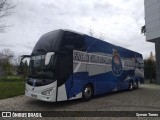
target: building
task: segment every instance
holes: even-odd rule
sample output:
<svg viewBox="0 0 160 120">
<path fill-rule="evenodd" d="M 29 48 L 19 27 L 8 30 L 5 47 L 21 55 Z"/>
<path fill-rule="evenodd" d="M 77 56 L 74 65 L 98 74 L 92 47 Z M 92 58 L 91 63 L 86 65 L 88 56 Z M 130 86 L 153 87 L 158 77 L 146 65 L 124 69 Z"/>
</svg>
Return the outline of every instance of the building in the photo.
<svg viewBox="0 0 160 120">
<path fill-rule="evenodd" d="M 155 43 L 155 47 L 156 61 L 156 71 L 157 77 L 156 81 L 159 85 L 160 83 L 160 0 L 144 0 L 145 10 L 145 23 L 146 37 L 146 41 Z"/>
</svg>

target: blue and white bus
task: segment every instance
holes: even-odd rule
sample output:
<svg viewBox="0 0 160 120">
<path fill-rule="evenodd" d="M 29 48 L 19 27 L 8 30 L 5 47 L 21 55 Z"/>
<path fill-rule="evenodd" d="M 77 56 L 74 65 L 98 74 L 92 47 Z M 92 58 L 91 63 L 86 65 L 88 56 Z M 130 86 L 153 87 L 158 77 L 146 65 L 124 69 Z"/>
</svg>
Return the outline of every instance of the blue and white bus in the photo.
<svg viewBox="0 0 160 120">
<path fill-rule="evenodd" d="M 67 30 L 56 30 L 45 34 L 39 39 L 34 48 L 30 56 L 29 69 L 29 74 L 26 82 L 25 95 L 34 98 L 45 101 L 55 102 L 76 99 L 80 98 L 84 101 L 90 100 L 94 95 L 98 95 L 115 91 L 123 90 L 127 89 L 130 90 L 138 88 L 139 84 L 143 83 L 144 79 L 143 58 L 141 54 L 127 49 L 98 39 L 87 35 Z"/>
</svg>

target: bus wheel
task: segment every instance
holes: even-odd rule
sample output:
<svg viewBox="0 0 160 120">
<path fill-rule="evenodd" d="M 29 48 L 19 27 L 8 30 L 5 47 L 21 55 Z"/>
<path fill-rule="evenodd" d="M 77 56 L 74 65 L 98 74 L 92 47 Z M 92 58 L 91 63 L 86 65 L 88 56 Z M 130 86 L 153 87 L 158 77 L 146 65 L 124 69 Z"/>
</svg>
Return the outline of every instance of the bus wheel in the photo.
<svg viewBox="0 0 160 120">
<path fill-rule="evenodd" d="M 129 90 L 132 91 L 133 89 L 133 82 L 131 80 L 129 83 Z"/>
<path fill-rule="evenodd" d="M 92 85 L 88 84 L 84 87 L 82 94 L 82 101 L 87 101 L 91 99 L 93 95 L 93 89 Z"/>
</svg>

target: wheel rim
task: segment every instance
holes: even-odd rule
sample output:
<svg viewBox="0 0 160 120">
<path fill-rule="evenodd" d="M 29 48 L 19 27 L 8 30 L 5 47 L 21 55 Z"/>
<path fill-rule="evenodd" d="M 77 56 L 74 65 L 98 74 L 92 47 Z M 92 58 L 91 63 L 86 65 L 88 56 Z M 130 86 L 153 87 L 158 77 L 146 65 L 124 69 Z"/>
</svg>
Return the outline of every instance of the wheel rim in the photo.
<svg viewBox="0 0 160 120">
<path fill-rule="evenodd" d="M 91 97 L 92 93 L 92 91 L 90 87 L 86 87 L 84 91 L 84 94 L 86 98 L 87 98 Z"/>
<path fill-rule="evenodd" d="M 132 90 L 133 86 L 131 82 L 130 85 L 130 90 Z"/>
</svg>

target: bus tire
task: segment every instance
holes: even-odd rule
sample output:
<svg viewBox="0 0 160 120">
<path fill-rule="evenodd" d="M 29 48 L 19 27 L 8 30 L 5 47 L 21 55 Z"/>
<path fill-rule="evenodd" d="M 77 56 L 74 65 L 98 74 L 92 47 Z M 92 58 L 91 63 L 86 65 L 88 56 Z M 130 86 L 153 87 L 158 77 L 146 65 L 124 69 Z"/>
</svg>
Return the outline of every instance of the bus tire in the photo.
<svg viewBox="0 0 160 120">
<path fill-rule="evenodd" d="M 139 88 L 139 80 L 136 80 L 134 83 L 133 89 L 135 90 Z"/>
<path fill-rule="evenodd" d="M 133 89 L 133 82 L 131 80 L 129 83 L 129 88 L 128 86 L 129 91 L 132 91 Z"/>
<path fill-rule="evenodd" d="M 86 84 L 82 92 L 82 101 L 89 101 L 93 96 L 93 86 L 91 84 L 87 84 L 87 86 Z"/>
</svg>

